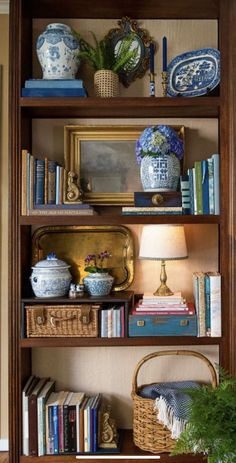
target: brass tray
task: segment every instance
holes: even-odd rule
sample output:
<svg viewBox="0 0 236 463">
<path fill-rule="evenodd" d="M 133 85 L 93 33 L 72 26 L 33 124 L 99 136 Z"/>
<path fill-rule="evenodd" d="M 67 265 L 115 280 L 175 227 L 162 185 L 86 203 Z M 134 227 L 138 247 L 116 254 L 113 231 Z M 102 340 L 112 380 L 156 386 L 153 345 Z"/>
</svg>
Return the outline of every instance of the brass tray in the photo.
<svg viewBox="0 0 236 463">
<path fill-rule="evenodd" d="M 123 290 L 129 287 L 133 280 L 134 274 L 134 262 L 133 258 L 134 252 L 133 238 L 130 230 L 124 226 L 79 226 L 47 226 L 37 229 L 33 235 L 32 240 L 32 264 L 34 265 L 40 260 L 45 259 L 48 253 L 55 252 L 58 258 L 63 260 L 71 266 L 70 270 L 75 283 L 82 283 L 83 277 L 88 274 L 84 271 L 84 259 L 89 254 L 97 254 L 106 250 L 112 253 L 112 257 L 109 260 L 109 264 L 110 272 L 114 278 L 114 285 L 113 290 L 118 291 Z"/>
</svg>

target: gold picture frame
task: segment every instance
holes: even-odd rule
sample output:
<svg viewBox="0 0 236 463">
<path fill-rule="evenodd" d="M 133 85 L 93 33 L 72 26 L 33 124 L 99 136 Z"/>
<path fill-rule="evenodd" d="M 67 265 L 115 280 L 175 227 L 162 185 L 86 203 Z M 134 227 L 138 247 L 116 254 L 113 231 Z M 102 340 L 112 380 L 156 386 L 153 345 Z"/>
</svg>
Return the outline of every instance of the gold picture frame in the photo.
<svg viewBox="0 0 236 463">
<path fill-rule="evenodd" d="M 139 171 L 140 170 L 136 160 L 135 151 L 135 144 L 141 133 L 148 126 L 140 125 L 119 125 L 115 126 L 108 125 L 96 126 L 74 125 L 68 125 L 64 127 L 64 153 L 65 169 L 67 173 L 65 177 L 64 190 L 64 203 L 69 204 L 83 202 L 93 205 L 108 206 L 114 205 L 121 206 L 134 204 L 134 191 L 142 191 Z M 176 125 L 172 126 L 178 133 L 184 141 L 184 126 Z"/>
</svg>

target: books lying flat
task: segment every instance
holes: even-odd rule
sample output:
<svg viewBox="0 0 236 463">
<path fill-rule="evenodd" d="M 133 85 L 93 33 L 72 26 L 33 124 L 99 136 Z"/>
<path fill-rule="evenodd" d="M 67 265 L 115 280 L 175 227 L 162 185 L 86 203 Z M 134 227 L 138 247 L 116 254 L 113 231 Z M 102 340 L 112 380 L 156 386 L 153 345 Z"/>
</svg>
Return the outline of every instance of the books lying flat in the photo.
<svg viewBox="0 0 236 463">
<path fill-rule="evenodd" d="M 164 215 L 171 214 L 182 214 L 182 207 L 179 206 L 175 207 L 134 207 L 124 206 L 126 207 L 122 207 L 122 215 L 159 215 L 166 214 Z"/>
<path fill-rule="evenodd" d="M 97 212 L 92 208 L 86 209 L 88 208 L 80 209 L 76 208 L 76 206 L 73 208 L 69 207 L 68 209 L 65 204 L 65 208 L 58 207 L 50 208 L 43 206 L 40 208 L 29 209 L 27 212 L 27 216 L 36 215 L 71 215 L 90 216 L 97 215 Z"/>
<path fill-rule="evenodd" d="M 193 303 L 187 303 L 185 308 L 180 308 L 172 306 L 168 307 L 164 307 L 158 308 L 160 307 L 146 306 L 147 307 L 136 306 L 131 313 L 133 315 L 138 315 L 136 316 L 143 315 L 177 315 L 181 316 L 186 315 L 194 315 L 195 313 L 195 307 Z"/>
<path fill-rule="evenodd" d="M 22 97 L 87 97 L 87 93 L 85 89 L 83 88 L 22 88 L 22 89 L 21 93 Z"/>
<path fill-rule="evenodd" d="M 46 89 L 44 88 L 49 88 L 53 89 L 58 88 L 72 88 L 79 89 L 84 87 L 83 80 L 79 79 L 30 79 L 25 81 L 25 88 L 37 88 L 37 89 L 41 88 Z"/>
<path fill-rule="evenodd" d="M 152 293 L 144 293 L 143 296 L 143 302 L 146 301 L 152 301 L 155 303 L 165 302 L 166 303 L 170 301 L 173 302 L 183 302 L 183 300 L 181 292 L 176 292 L 172 295 L 168 296 L 156 296 Z"/>
</svg>

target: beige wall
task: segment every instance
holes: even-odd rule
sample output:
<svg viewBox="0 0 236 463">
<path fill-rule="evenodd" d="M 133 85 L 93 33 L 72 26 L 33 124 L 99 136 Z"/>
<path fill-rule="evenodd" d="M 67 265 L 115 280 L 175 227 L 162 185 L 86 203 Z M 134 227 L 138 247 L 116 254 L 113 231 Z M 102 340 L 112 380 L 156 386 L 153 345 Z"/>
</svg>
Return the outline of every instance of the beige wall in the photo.
<svg viewBox="0 0 236 463">
<path fill-rule="evenodd" d="M 0 57 L 0 65 L 2 65 L 2 84 L 0 102 L 1 100 L 1 118 L 0 141 L 0 183 L 1 187 L 0 204 L 0 215 L 1 219 L 0 228 L 0 303 L 1 310 L 0 315 L 1 341 L 0 346 L 1 350 L 0 355 L 1 366 L 0 371 L 1 384 L 0 389 L 0 402 L 1 406 L 0 417 L 0 439 L 6 439 L 8 435 L 8 395 L 7 391 L 8 387 L 8 336 L 7 332 L 8 328 L 8 274 L 8 21 L 8 15 L 0 15 L 0 28 L 1 34 Z"/>
<path fill-rule="evenodd" d="M 58 387 L 86 390 L 91 393 L 99 390 L 112 400 L 116 416 L 120 426 L 131 426 L 131 405 L 130 394 L 132 374 L 134 366 L 141 357 L 156 348 L 150 347 L 115 348 L 94 348 L 72 349 L 35 349 L 33 353 L 33 372 L 42 375 L 50 375 L 56 378 Z M 1 375 L 1 419 L 0 438 L 7 438 L 7 274 L 6 270 L 7 254 L 7 164 L 8 157 L 7 128 L 7 89 L 8 17 L 0 14 L 1 45 L 0 50 L 0 62 L 3 66 L 3 82 L 4 88 L 2 104 L 1 163 L 0 167 L 1 183 L 1 254 Z M 168 282 L 174 290 L 181 289 L 187 298 L 192 298 L 192 288 L 191 275 L 194 270 L 213 270 L 217 268 L 217 226 L 186 226 L 187 240 L 190 257 L 188 261 L 168 264 Z M 157 94 L 160 95 L 161 37 L 167 34 L 169 42 L 169 59 L 184 51 L 205 46 L 217 46 L 217 21 L 144 21 L 142 24 L 158 42 L 159 51 L 156 57 L 157 79 Z M 36 120 L 33 125 L 33 155 L 42 153 L 50 157 L 63 158 L 63 125 L 71 123 L 101 124 L 105 123 L 116 124 L 117 120 L 50 121 Z M 179 120 L 164 121 L 173 124 L 183 124 L 188 128 L 186 144 L 188 163 L 191 167 L 193 159 L 205 158 L 217 149 L 218 130 L 216 120 Z M 159 265 L 151 262 L 141 262 L 136 260 L 136 277 L 132 287 L 136 291 L 150 291 L 156 286 L 159 275 Z M 171 379 L 169 373 L 173 374 L 173 378 L 189 376 L 195 378 L 195 363 L 184 361 L 180 366 L 174 361 L 168 360 L 167 364 L 160 363 L 157 367 L 149 368 L 145 375 L 150 379 L 154 370 L 156 378 Z M 100 30 L 105 32 L 116 26 L 116 21 L 93 21 L 85 22 L 66 20 L 90 39 L 88 31 L 92 30 L 99 35 Z M 122 95 L 148 95 L 148 75 L 131 85 L 129 89 L 122 89 Z M 206 354 L 213 362 L 218 360 L 218 349 L 213 346 L 204 346 L 197 349 Z M 131 226 L 134 235 L 137 255 L 141 226 Z M 34 38 L 44 29 L 45 21 L 37 21 L 34 26 Z M 136 120 L 122 120 L 118 123 L 156 123 L 155 119 L 143 121 Z M 198 378 L 207 378 L 199 363 L 197 370 Z M 35 77 L 41 77 L 41 72 L 34 55 L 35 65 Z M 87 76 L 85 83 L 92 95 L 92 83 Z M 60 371 L 56 366 L 61 365 Z"/>
</svg>

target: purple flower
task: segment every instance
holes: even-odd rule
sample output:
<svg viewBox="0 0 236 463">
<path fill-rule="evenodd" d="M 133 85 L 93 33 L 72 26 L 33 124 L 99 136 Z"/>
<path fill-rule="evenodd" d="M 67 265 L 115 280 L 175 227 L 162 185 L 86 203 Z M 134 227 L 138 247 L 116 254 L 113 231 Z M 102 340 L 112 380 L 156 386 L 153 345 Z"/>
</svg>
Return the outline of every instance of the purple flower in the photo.
<svg viewBox="0 0 236 463">
<path fill-rule="evenodd" d="M 176 155 L 178 159 L 182 159 L 184 153 L 184 149 L 183 142 L 179 137 L 173 128 L 165 125 L 154 126 L 148 127 L 141 133 L 140 137 L 137 141 L 135 150 L 137 163 L 140 164 L 143 157 L 147 155 L 151 156 L 156 157 L 160 155 L 168 155 L 172 154 Z"/>
</svg>

